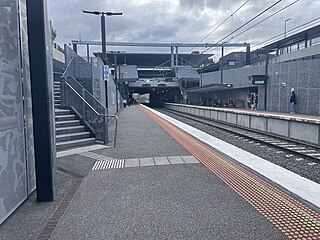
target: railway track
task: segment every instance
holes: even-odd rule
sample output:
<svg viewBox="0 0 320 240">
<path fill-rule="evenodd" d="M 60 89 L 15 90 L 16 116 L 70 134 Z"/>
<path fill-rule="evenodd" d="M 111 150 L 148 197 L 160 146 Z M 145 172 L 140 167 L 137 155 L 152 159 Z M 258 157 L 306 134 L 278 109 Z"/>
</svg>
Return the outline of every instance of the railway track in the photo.
<svg viewBox="0 0 320 240">
<path fill-rule="evenodd" d="M 233 125 L 233 124 L 218 121 L 211 119 L 203 118 L 198 116 L 194 116 L 162 108 L 161 110 L 164 112 L 168 112 L 175 115 L 200 123 L 223 130 L 241 137 L 244 139 L 248 139 L 254 141 L 268 145 L 297 155 L 303 158 L 308 158 L 313 161 L 320 162 L 320 147 L 315 146 L 310 144 L 297 141 L 283 137 L 274 135 L 243 127 Z"/>
</svg>

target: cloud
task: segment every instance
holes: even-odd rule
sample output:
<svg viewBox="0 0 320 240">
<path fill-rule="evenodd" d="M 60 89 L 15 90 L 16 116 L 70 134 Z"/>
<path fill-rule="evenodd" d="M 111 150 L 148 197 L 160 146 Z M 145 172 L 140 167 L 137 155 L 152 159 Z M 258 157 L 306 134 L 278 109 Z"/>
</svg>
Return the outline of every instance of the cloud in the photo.
<svg viewBox="0 0 320 240">
<path fill-rule="evenodd" d="M 107 41 L 145 42 L 190 42 L 196 43 L 217 26 L 242 4 L 245 1 L 223 0 L 134 0 L 130 1 L 124 0 L 99 0 L 93 1 L 71 0 L 67 1 L 57 0 L 48 1 L 49 7 L 49 15 L 58 34 L 57 40 L 60 44 L 70 42 L 75 39 L 90 40 L 101 40 L 100 25 L 100 17 L 81 13 L 83 9 L 90 10 L 110 11 L 123 12 L 123 16 L 117 16 L 107 17 Z M 320 0 L 300 0 L 299 2 L 234 39 L 225 39 L 234 42 L 249 42 L 253 45 L 273 36 L 284 32 L 284 23 L 285 19 L 292 18 L 287 24 L 288 30 L 312 19 L 318 17 L 317 9 L 320 9 Z M 204 41 L 213 43 L 221 39 L 235 29 L 269 6 L 277 1 L 250 0 L 243 8 Z M 259 19 L 238 31 L 239 32 L 249 27 L 257 21 L 262 19 L 294 1 L 295 0 L 283 0 L 282 2 L 264 14 Z M 148 51 L 165 51 L 169 52 L 169 49 L 148 49 Z M 126 51 L 141 51 L 141 49 L 132 49 Z M 218 50 L 215 54 L 220 54 Z M 187 51 L 188 49 L 180 51 Z"/>
</svg>

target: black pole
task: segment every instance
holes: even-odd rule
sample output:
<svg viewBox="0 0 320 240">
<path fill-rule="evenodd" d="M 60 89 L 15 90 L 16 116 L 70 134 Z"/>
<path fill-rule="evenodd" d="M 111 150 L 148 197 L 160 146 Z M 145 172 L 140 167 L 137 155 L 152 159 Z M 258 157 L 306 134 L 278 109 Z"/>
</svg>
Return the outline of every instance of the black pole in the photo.
<svg viewBox="0 0 320 240">
<path fill-rule="evenodd" d="M 75 43 L 71 44 L 73 45 L 73 51 L 77 53 L 77 44 Z"/>
<path fill-rule="evenodd" d="M 52 60 L 49 50 L 51 47 L 51 41 L 49 29 L 46 0 L 33 0 L 27 2 L 27 11 L 29 50 L 30 69 L 31 79 L 32 102 L 33 114 L 34 132 L 34 136 L 36 175 L 37 201 L 40 202 L 54 201 L 56 194 L 56 153 L 55 144 L 54 119 L 53 80 L 50 59 Z"/>
<path fill-rule="evenodd" d="M 89 44 L 87 44 L 87 61 L 90 62 L 90 51 Z"/>
<path fill-rule="evenodd" d="M 245 65 L 250 65 L 251 63 L 250 45 L 247 45 L 246 48 L 246 61 Z"/>
<path fill-rule="evenodd" d="M 115 77 L 116 91 L 116 103 L 117 113 L 119 110 L 119 106 L 118 102 L 119 94 L 118 95 L 119 88 L 118 83 L 117 70 L 118 66 L 117 65 L 117 53 L 115 50 L 114 55 L 114 64 L 115 68 L 114 73 Z"/>
<path fill-rule="evenodd" d="M 107 65 L 106 48 L 106 35 L 105 20 L 105 16 L 103 13 L 101 16 L 101 27 L 102 43 L 102 59 L 104 63 L 104 65 Z"/>
<path fill-rule="evenodd" d="M 267 89 L 268 77 L 267 79 L 264 86 L 265 87 L 265 91 L 264 95 L 265 93 L 264 99 L 265 103 L 264 110 L 267 111 Z M 268 76 L 268 72 L 269 58 L 269 52 L 267 49 L 266 54 L 266 60 L 265 75 Z"/>
<path fill-rule="evenodd" d="M 222 47 L 221 51 L 222 49 L 221 56 L 222 54 L 221 59 L 221 86 L 223 83 L 223 65 L 224 51 L 224 46 L 222 46 Z"/>
</svg>

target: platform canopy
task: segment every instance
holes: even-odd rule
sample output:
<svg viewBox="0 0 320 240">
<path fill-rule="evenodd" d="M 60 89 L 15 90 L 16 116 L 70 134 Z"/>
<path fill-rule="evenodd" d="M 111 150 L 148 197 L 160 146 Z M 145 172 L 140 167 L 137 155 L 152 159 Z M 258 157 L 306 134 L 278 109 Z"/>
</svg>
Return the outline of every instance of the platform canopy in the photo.
<svg viewBox="0 0 320 240">
<path fill-rule="evenodd" d="M 117 60 L 117 64 L 137 65 L 138 68 L 144 68 L 165 67 L 171 67 L 171 53 L 127 53 L 119 52 L 121 53 L 112 52 L 108 52 L 107 55 L 109 65 L 114 65 L 116 58 Z M 202 62 L 208 61 L 209 56 L 210 58 L 214 54 L 185 54 L 181 53 L 183 54 L 179 54 L 179 58 L 193 65 L 198 65 Z M 100 57 L 102 53 L 94 53 L 95 56 Z"/>
</svg>

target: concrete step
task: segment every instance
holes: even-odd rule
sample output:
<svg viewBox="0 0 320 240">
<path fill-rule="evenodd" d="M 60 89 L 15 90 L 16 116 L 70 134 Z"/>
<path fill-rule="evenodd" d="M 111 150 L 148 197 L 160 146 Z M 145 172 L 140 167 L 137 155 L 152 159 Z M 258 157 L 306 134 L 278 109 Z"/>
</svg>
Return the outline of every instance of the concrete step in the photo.
<svg viewBox="0 0 320 240">
<path fill-rule="evenodd" d="M 54 95 L 54 99 L 56 100 L 60 100 L 60 96 Z"/>
<path fill-rule="evenodd" d="M 78 147 L 82 146 L 91 145 L 95 144 L 95 139 L 93 138 L 83 138 L 85 139 L 81 139 L 69 141 L 57 142 L 56 145 L 56 149 L 58 150 L 70 148 L 74 147 Z"/>
<path fill-rule="evenodd" d="M 54 104 L 55 108 L 60 108 L 62 106 L 59 104 L 55 104 L 57 103 Z"/>
<path fill-rule="evenodd" d="M 83 132 L 85 131 L 85 127 L 80 125 L 79 126 L 65 127 L 56 128 L 56 135 L 64 134 L 75 133 Z"/>
<path fill-rule="evenodd" d="M 73 126 L 77 126 L 80 125 L 80 121 L 78 120 L 70 120 L 68 121 L 64 121 L 56 122 L 55 124 L 56 128 L 69 127 Z"/>
<path fill-rule="evenodd" d="M 75 120 L 75 115 L 69 114 L 71 115 L 61 115 L 55 116 L 55 121 L 57 122 L 64 121 Z"/>
<path fill-rule="evenodd" d="M 55 104 L 60 104 L 60 100 L 54 100 Z"/>
<path fill-rule="evenodd" d="M 70 115 L 71 111 L 67 109 L 62 109 L 56 108 L 55 111 L 55 116 L 66 115 Z"/>
<path fill-rule="evenodd" d="M 56 142 L 69 141 L 82 139 L 86 138 L 90 138 L 90 133 L 88 132 L 80 132 L 78 133 L 74 133 L 62 134 L 56 135 Z"/>
</svg>

